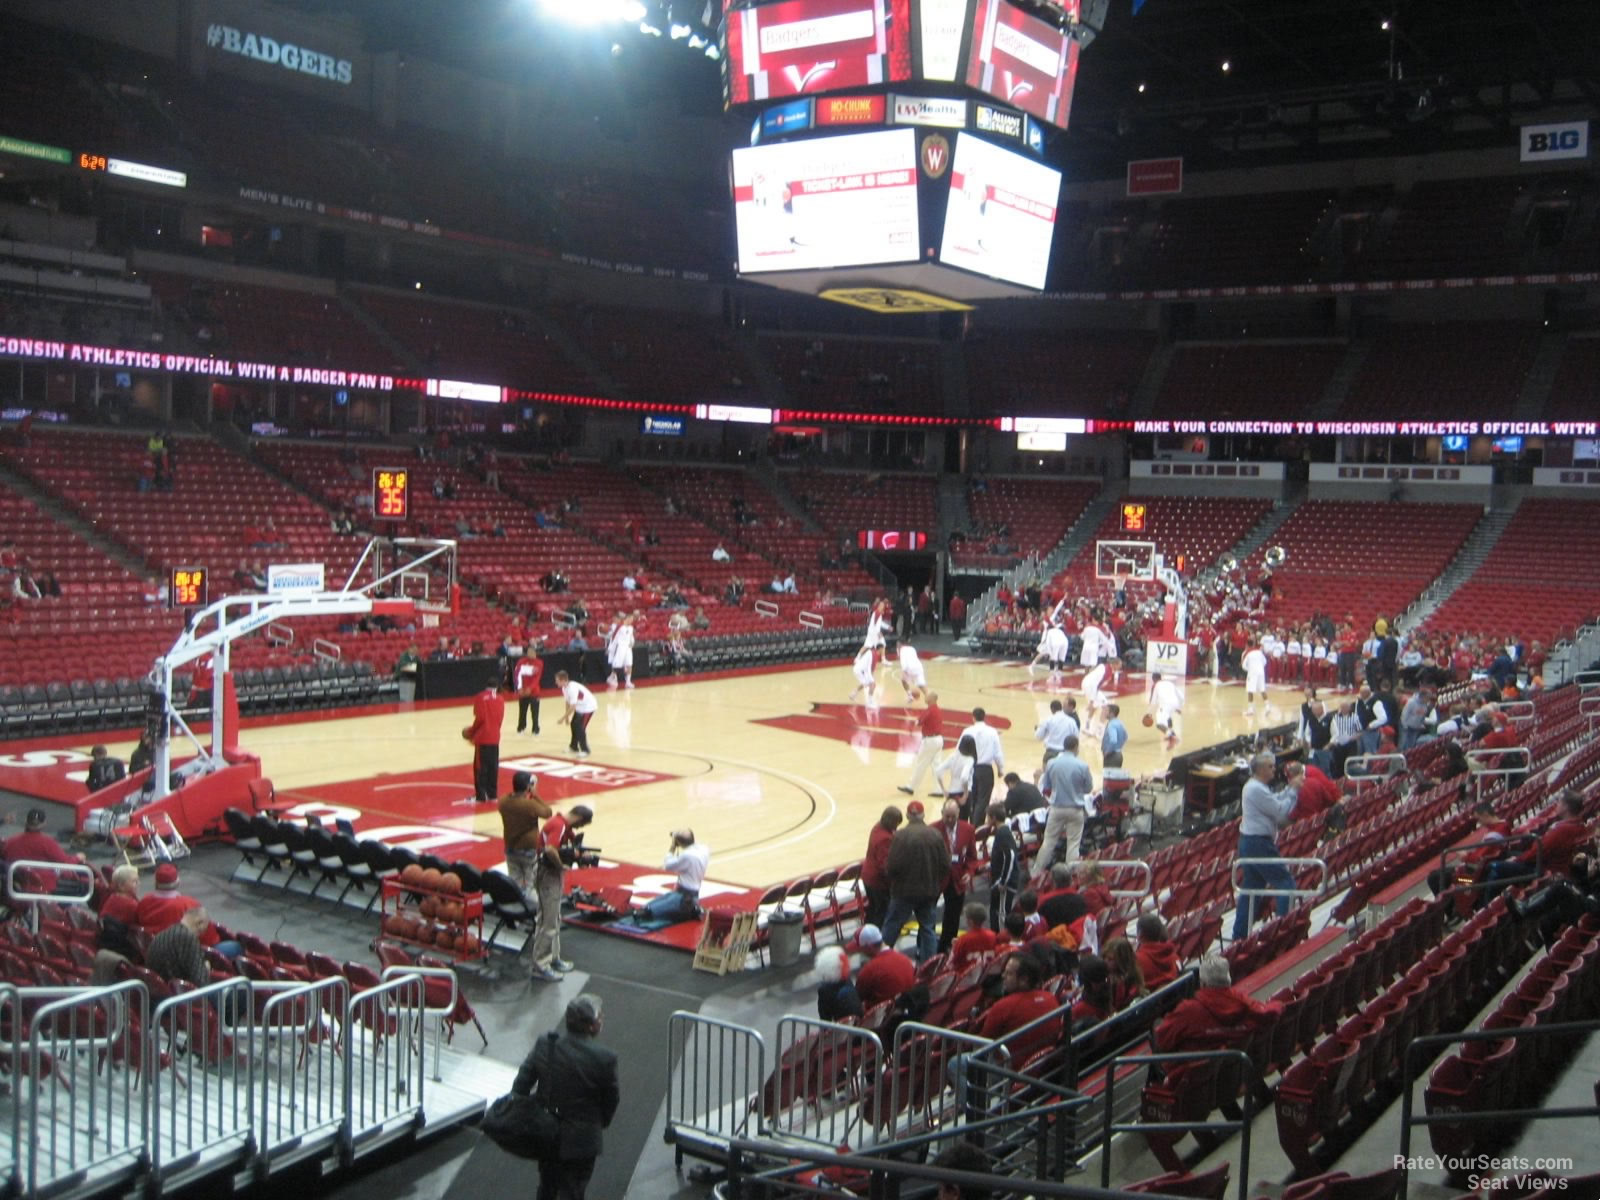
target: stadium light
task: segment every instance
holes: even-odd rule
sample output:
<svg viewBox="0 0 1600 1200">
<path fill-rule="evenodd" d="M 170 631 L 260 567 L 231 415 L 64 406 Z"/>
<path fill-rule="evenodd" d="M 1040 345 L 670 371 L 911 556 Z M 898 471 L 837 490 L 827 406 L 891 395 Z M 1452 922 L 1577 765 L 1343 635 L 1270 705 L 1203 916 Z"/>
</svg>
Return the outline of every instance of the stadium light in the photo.
<svg viewBox="0 0 1600 1200">
<path fill-rule="evenodd" d="M 691 26 L 685 24 L 675 23 L 670 26 L 670 35 L 673 40 L 682 40 L 689 37 L 692 32 Z"/>
<path fill-rule="evenodd" d="M 613 23 L 635 23 L 643 20 L 647 14 L 646 5 L 639 0 L 541 0 L 541 9 L 546 16 L 572 24 L 590 26 Z"/>
<path fill-rule="evenodd" d="M 691 34 L 688 40 L 688 47 L 691 49 L 701 49 L 707 44 L 704 38 L 697 34 Z"/>
<path fill-rule="evenodd" d="M 717 45 L 713 44 L 708 44 L 705 50 L 706 57 L 714 61 L 720 60 L 721 53 Z"/>
<path fill-rule="evenodd" d="M 640 23 L 639 30 L 641 34 L 658 38 L 662 36 L 662 30 L 657 26 L 647 20 Z"/>
</svg>

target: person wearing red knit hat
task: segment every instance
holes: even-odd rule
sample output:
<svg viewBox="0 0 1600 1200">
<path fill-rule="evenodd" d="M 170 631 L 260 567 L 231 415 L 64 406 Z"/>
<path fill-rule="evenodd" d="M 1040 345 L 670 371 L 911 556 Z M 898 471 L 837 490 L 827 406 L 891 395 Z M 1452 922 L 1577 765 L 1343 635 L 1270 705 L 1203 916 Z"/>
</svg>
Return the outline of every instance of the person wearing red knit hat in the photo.
<svg viewBox="0 0 1600 1200">
<path fill-rule="evenodd" d="M 154 874 L 154 889 L 139 900 L 136 918 L 140 927 L 153 938 L 178 922 L 188 910 L 202 907 L 197 899 L 182 894 L 179 890 L 179 872 L 174 864 L 167 862 L 159 865 Z M 224 941 L 214 924 L 208 922 L 198 936 L 201 946 L 214 949 L 230 958 L 236 958 L 243 950 L 237 941 Z"/>
</svg>

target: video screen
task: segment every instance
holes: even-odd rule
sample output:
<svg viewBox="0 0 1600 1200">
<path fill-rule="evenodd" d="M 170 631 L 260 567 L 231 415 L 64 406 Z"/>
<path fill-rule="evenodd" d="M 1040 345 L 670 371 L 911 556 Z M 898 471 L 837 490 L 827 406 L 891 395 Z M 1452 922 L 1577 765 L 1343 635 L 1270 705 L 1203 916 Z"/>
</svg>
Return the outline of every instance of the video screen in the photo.
<svg viewBox="0 0 1600 1200">
<path fill-rule="evenodd" d="M 903 81 L 912 77 L 908 0 L 781 0 L 777 3 L 730 10 L 724 22 L 725 105 L 742 104 Z"/>
<path fill-rule="evenodd" d="M 735 149 L 731 155 L 739 272 L 750 273 L 908 262 L 918 259 L 919 233 L 915 131 L 908 128 Z"/>
<path fill-rule="evenodd" d="M 977 0 L 977 10 L 966 74 L 967 85 L 1062 129 L 1067 128 L 1080 48 L 1071 35 L 1026 12 L 1006 0 Z M 1078 0 L 1066 0 L 1064 7 L 1074 18 L 1078 12 Z"/>
<path fill-rule="evenodd" d="M 1027 156 L 997 147 L 970 134 L 959 134 L 951 171 L 951 185 L 939 258 L 942 263 L 1034 289 L 1044 288 L 1061 185 L 1061 173 Z"/>
</svg>

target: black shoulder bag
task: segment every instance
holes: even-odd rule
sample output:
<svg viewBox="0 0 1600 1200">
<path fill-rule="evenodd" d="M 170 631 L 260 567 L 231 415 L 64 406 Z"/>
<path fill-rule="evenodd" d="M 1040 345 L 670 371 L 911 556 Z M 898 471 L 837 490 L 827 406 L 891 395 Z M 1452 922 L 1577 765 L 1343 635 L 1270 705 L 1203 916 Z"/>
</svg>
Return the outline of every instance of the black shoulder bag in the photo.
<svg viewBox="0 0 1600 1200">
<path fill-rule="evenodd" d="M 502 1149 L 517 1156 L 532 1159 L 552 1159 L 559 1156 L 559 1119 L 541 1096 L 549 1087 L 550 1054 L 557 1036 L 552 1032 L 537 1043 L 534 1052 L 537 1059 L 543 1050 L 543 1060 L 539 1065 L 539 1080 L 533 1094 L 508 1093 L 492 1102 L 481 1123 L 482 1130 Z"/>
</svg>

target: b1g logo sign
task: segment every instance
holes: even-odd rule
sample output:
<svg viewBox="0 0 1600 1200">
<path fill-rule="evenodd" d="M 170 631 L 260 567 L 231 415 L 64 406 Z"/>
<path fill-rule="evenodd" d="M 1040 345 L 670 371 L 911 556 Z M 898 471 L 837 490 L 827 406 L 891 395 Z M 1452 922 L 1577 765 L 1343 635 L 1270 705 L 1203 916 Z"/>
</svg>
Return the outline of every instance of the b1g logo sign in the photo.
<svg viewBox="0 0 1600 1200">
<path fill-rule="evenodd" d="M 1521 162 L 1588 158 L 1588 121 L 1579 121 L 1557 124 L 1526 126 L 1521 129 Z"/>
</svg>

